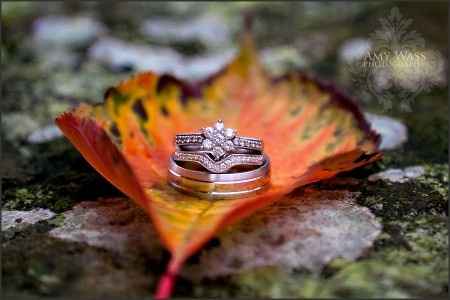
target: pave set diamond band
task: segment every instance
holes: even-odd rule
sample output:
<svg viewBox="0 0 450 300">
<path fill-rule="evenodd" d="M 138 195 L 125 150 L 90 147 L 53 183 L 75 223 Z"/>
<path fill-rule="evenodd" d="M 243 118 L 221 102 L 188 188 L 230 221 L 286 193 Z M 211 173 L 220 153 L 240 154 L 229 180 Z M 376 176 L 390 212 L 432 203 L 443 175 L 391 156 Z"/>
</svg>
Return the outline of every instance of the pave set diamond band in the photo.
<svg viewBox="0 0 450 300">
<path fill-rule="evenodd" d="M 223 173 L 228 171 L 233 167 L 241 165 L 262 165 L 265 159 L 263 155 L 255 155 L 237 154 L 233 153 L 224 158 L 217 162 L 208 156 L 208 152 L 204 152 L 200 151 L 194 153 L 188 152 L 176 151 L 173 156 L 176 161 L 195 162 L 201 165 L 208 170 L 214 173 Z"/>
<path fill-rule="evenodd" d="M 199 133 L 177 134 L 175 138 L 176 151 L 170 156 L 168 182 L 176 189 L 183 192 L 209 198 L 235 198 L 249 196 L 261 191 L 268 186 L 270 179 L 270 160 L 263 152 L 263 141 L 258 138 L 238 136 L 236 130 L 229 128 L 225 128 L 223 121 L 219 120 L 211 127 L 202 128 Z"/>
<path fill-rule="evenodd" d="M 204 137 L 203 134 L 180 134 L 176 135 L 175 144 L 181 148 L 186 147 L 193 146 L 201 149 L 208 150 L 213 150 L 214 146 L 213 142 L 209 139 Z M 226 144 L 227 149 L 244 149 L 251 150 L 262 151 L 263 147 L 262 141 L 258 139 L 247 137 L 239 137 L 235 136 L 229 140 L 233 140 L 231 145 L 227 140 Z M 220 140 L 216 140 L 220 142 Z"/>
</svg>

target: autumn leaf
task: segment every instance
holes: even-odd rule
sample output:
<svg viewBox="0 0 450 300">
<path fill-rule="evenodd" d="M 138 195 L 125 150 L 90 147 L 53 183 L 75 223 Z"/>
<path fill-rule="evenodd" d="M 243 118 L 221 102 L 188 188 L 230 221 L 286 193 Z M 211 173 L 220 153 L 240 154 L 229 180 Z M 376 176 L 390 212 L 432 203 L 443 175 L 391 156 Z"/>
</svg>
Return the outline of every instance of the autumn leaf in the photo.
<svg viewBox="0 0 450 300">
<path fill-rule="evenodd" d="M 345 96 L 333 88 L 308 77 L 300 72 L 294 72 L 279 78 L 272 78 L 263 70 L 249 35 L 244 35 L 239 55 L 224 69 L 206 80 L 192 84 L 186 83 L 171 76 L 148 73 L 139 74 L 106 91 L 104 104 L 96 106 L 83 105 L 58 117 L 55 121 L 65 135 L 96 170 L 146 211 L 152 219 L 162 241 L 172 255 L 166 273 L 159 283 L 156 298 L 169 297 L 175 277 L 185 260 L 202 246 L 222 228 L 247 216 L 289 193 L 294 189 L 370 163 L 380 158 L 381 154 L 378 150 L 379 137 L 371 131 L 358 108 Z M 242 136 L 255 136 L 263 139 L 266 152 L 271 160 L 271 186 L 265 192 L 246 198 L 230 200 L 206 200 L 183 194 L 168 186 L 166 178 L 169 157 L 174 150 L 173 140 L 176 133 L 193 132 L 214 122 L 221 118 L 228 126 L 236 129 Z"/>
</svg>

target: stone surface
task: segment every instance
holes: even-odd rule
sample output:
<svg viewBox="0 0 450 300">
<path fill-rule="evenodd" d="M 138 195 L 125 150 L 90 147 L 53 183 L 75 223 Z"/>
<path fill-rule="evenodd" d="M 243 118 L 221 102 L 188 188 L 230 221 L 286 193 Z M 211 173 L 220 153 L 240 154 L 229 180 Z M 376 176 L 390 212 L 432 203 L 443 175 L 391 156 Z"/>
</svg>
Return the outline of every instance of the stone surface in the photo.
<svg viewBox="0 0 450 300">
<path fill-rule="evenodd" d="M 220 15 L 207 15 L 185 20 L 162 18 L 153 18 L 144 22 L 142 25 L 141 30 L 143 34 L 153 39 L 157 39 L 162 41 L 189 42 L 197 40 L 201 42 L 208 47 L 214 47 L 228 45 L 231 41 L 231 34 L 230 29 L 226 24 Z"/>
<path fill-rule="evenodd" d="M 154 253 L 156 248 L 160 247 L 158 239 L 151 226 L 149 221 L 149 217 L 139 208 L 135 206 L 126 199 L 116 198 L 88 202 L 90 201 L 82 202 L 74 206 L 73 209 L 63 213 L 64 220 L 61 226 L 51 230 L 49 234 L 53 237 L 65 240 L 80 242 L 118 252 L 125 253 L 132 250 L 137 250 L 148 253 Z"/>
<path fill-rule="evenodd" d="M 50 48 L 38 48 L 34 49 L 35 53 L 39 56 L 40 66 L 43 70 L 52 70 L 64 68 L 72 68 L 76 66 L 80 59 L 79 55 L 77 55 L 74 51 L 70 51 L 64 47 L 52 47 Z"/>
<path fill-rule="evenodd" d="M 105 64 L 117 70 L 128 67 L 130 67 L 137 71 L 152 70 L 156 72 L 169 73 L 174 73 L 177 67 L 181 66 L 182 60 L 181 56 L 173 50 L 166 48 L 156 47 L 152 47 L 142 44 L 133 44 L 114 38 L 109 37 L 101 39 L 92 45 L 88 54 L 90 58 Z"/>
<path fill-rule="evenodd" d="M 59 128 L 55 125 L 51 124 L 42 128 L 40 128 L 31 133 L 27 138 L 28 143 L 41 143 L 50 141 L 62 136 L 62 133 Z"/>
<path fill-rule="evenodd" d="M 236 50 L 232 48 L 225 48 L 218 51 L 209 53 L 196 57 L 185 59 L 183 68 L 179 69 L 175 72 L 175 75 L 188 80 L 193 80 L 202 79 L 219 71 L 235 56 Z"/>
<path fill-rule="evenodd" d="M 305 56 L 301 54 L 299 50 L 290 46 L 278 46 L 274 47 L 268 48 L 262 50 L 260 54 L 261 55 L 261 59 L 264 64 L 272 74 L 276 76 L 281 75 L 287 71 L 291 69 L 298 69 L 306 67 L 307 63 L 307 60 Z"/>
<path fill-rule="evenodd" d="M 31 225 L 43 220 L 47 220 L 53 218 L 56 214 L 47 209 L 34 209 L 29 211 L 7 210 L 2 210 L 2 231 L 4 231 L 17 226 Z"/>
<path fill-rule="evenodd" d="M 2 117 L 2 124 L 4 132 L 6 139 L 14 140 L 15 139 L 24 139 L 28 135 L 34 130 L 35 130 L 38 124 L 32 117 L 24 113 L 18 113 L 12 113 Z"/>
<path fill-rule="evenodd" d="M 35 43 L 41 47 L 48 48 L 56 46 L 80 46 L 85 45 L 100 35 L 105 32 L 105 27 L 97 20 L 84 16 L 72 17 L 58 16 L 49 16 L 37 19 L 33 25 L 33 39 Z"/>
<path fill-rule="evenodd" d="M 403 183 L 413 179 L 421 176 L 425 174 L 425 169 L 421 166 L 411 166 L 413 167 L 408 167 L 404 169 L 389 169 L 369 176 L 368 181 L 386 180 L 384 181 Z"/>
<path fill-rule="evenodd" d="M 364 57 L 372 48 L 372 44 L 371 40 L 363 38 L 354 38 L 345 41 L 342 45 L 339 50 L 339 57 L 343 62 L 347 63 L 351 63 L 356 61 Z"/>
<path fill-rule="evenodd" d="M 127 68 L 131 68 L 137 71 L 153 71 L 159 73 L 166 73 L 178 76 L 178 77 L 190 80 L 202 78 L 219 70 L 232 58 L 235 51 L 231 49 L 198 57 L 188 58 L 169 48 L 150 46 L 142 44 L 133 44 L 114 38 L 104 38 L 95 43 L 89 50 L 89 57 L 94 60 L 102 63 L 116 70 Z"/>
<path fill-rule="evenodd" d="M 407 129 L 405 125 L 399 121 L 389 117 L 370 113 L 366 113 L 365 116 L 370 124 L 373 130 L 381 135 L 381 139 L 380 150 L 391 150 L 399 147 L 407 141 L 408 135 Z"/>
<path fill-rule="evenodd" d="M 333 259 L 340 257 L 355 261 L 371 245 L 381 230 L 381 226 L 367 208 L 356 205 L 354 201 L 358 194 L 346 191 L 305 191 L 275 204 L 223 234 L 219 236 L 220 246 L 201 255 L 199 265 L 195 268 L 187 268 L 183 274 L 189 277 L 206 277 L 211 278 L 238 273 L 258 267 L 277 266 L 285 270 L 306 269 L 310 271 L 317 272 Z"/>
</svg>

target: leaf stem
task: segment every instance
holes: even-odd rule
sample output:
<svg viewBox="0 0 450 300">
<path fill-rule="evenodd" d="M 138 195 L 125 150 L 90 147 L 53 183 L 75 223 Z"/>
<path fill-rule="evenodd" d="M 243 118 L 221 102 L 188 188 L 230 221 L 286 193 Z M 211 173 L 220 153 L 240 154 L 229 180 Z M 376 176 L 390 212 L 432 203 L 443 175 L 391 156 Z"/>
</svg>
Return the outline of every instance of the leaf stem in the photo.
<svg viewBox="0 0 450 300">
<path fill-rule="evenodd" d="M 176 279 L 180 265 L 179 261 L 173 257 L 172 257 L 169 263 L 165 273 L 163 275 L 160 279 L 158 283 L 154 298 L 157 299 L 166 299 L 170 297 L 173 291 L 173 289 Z"/>
</svg>

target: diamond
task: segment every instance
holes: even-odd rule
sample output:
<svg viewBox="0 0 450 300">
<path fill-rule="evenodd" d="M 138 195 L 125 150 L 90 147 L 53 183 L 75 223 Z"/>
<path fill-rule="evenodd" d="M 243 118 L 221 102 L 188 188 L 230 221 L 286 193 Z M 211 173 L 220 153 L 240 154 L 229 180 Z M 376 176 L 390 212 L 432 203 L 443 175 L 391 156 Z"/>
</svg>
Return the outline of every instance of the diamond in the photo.
<svg viewBox="0 0 450 300">
<path fill-rule="evenodd" d="M 206 139 L 204 140 L 203 140 L 202 144 L 202 148 L 205 150 L 211 150 L 213 147 L 213 143 L 210 141 L 212 140 Z"/>
<path fill-rule="evenodd" d="M 225 136 L 224 135 L 220 133 L 216 133 L 214 137 L 216 141 L 220 143 L 221 142 L 225 140 Z"/>
<path fill-rule="evenodd" d="M 226 153 L 224 149 L 223 149 L 219 146 L 215 146 L 213 149 L 212 153 L 214 156 L 216 160 L 222 156 Z"/>
<path fill-rule="evenodd" d="M 217 131 L 223 131 L 224 129 L 224 124 L 222 120 L 218 120 L 215 124 L 214 126 Z"/>
<path fill-rule="evenodd" d="M 202 129 L 202 132 L 206 138 L 210 139 L 214 138 L 214 128 L 210 127 L 207 127 Z"/>
<path fill-rule="evenodd" d="M 234 148 L 234 146 L 232 142 L 230 141 L 226 141 L 222 146 L 224 150 L 228 151 L 229 152 L 233 150 Z"/>
<path fill-rule="evenodd" d="M 227 139 L 232 139 L 235 135 L 235 130 L 234 130 L 231 128 L 226 128 L 225 131 L 225 135 Z"/>
</svg>

